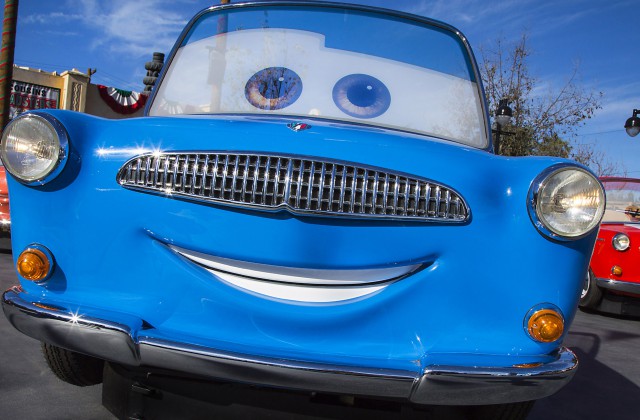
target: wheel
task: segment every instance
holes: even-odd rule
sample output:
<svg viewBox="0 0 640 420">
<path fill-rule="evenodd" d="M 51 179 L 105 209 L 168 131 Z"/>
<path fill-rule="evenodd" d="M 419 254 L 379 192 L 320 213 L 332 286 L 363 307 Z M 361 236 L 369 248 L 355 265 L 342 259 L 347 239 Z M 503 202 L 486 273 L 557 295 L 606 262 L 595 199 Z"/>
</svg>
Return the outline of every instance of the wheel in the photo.
<svg viewBox="0 0 640 420">
<path fill-rule="evenodd" d="M 586 308 L 595 308 L 600 303 L 603 294 L 601 288 L 596 284 L 595 279 L 593 272 L 589 269 L 585 277 L 582 290 L 580 299 L 579 306 Z"/>
<path fill-rule="evenodd" d="M 42 349 L 44 357 L 49 367 L 56 376 L 63 381 L 76 386 L 90 386 L 102 383 L 104 362 L 102 360 L 45 343 L 42 343 Z"/>
<path fill-rule="evenodd" d="M 536 401 L 524 401 L 524 402 L 479 406 L 473 406 L 467 407 L 467 418 L 471 420 L 523 420 L 527 417 L 535 402 Z"/>
</svg>

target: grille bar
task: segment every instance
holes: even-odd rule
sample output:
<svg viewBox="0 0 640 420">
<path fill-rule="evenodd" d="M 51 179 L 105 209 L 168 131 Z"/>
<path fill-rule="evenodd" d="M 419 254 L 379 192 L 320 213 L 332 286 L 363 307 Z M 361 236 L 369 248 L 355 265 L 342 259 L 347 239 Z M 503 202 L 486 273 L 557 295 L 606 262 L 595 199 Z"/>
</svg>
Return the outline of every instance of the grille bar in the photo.
<svg viewBox="0 0 640 420">
<path fill-rule="evenodd" d="M 460 195 L 452 189 L 431 181 L 383 169 L 324 159 L 293 156 L 279 156 L 263 154 L 221 153 L 211 152 L 207 153 L 178 153 L 146 154 L 130 159 L 118 172 L 117 181 L 122 187 L 139 191 L 160 194 L 180 199 L 270 210 L 285 208 L 291 212 L 343 217 L 351 216 L 448 222 L 464 222 L 469 218 L 470 210 Z"/>
</svg>

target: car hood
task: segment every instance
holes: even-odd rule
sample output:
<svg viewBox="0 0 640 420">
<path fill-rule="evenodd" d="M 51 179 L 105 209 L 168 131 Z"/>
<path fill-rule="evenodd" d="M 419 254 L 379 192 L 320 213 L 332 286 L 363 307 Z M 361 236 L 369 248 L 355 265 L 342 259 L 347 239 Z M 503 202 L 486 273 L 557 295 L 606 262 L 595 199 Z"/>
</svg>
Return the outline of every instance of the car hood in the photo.
<svg viewBox="0 0 640 420">
<path fill-rule="evenodd" d="M 66 165 L 57 178 L 42 186 L 28 187 L 9 178 L 13 214 L 12 239 L 14 254 L 34 243 L 43 244 L 55 258 L 56 270 L 46 287 L 23 281 L 25 292 L 53 296 L 63 292 L 67 302 L 100 301 L 100 306 L 118 312 L 138 314 L 152 325 L 239 344 L 218 343 L 221 347 L 239 350 L 252 345 L 266 354 L 275 343 L 291 343 L 290 331 L 305 332 L 312 344 L 316 325 L 335 336 L 357 323 L 362 334 L 369 328 L 393 357 L 409 361 L 424 353 L 423 348 L 462 350 L 468 339 L 488 345 L 481 351 L 492 354 L 495 346 L 486 338 L 486 326 L 507 323 L 516 336 L 522 335 L 522 316 L 538 303 L 553 301 L 570 321 L 597 232 L 575 241 L 555 241 L 540 233 L 528 215 L 528 195 L 535 178 L 555 164 L 571 164 L 565 160 L 546 158 L 508 158 L 427 137 L 313 120 L 226 117 L 170 118 L 150 117 L 115 121 L 62 111 L 52 112 L 66 128 L 71 148 Z M 121 185 L 118 175 L 128 163 L 146 154 L 184 153 L 236 153 L 295 156 L 345 162 L 407 174 L 452 188 L 469 207 L 468 217 L 462 222 L 398 220 L 394 218 L 343 217 L 250 208 L 187 200 L 172 194 L 148 193 Z M 453 309 L 467 323 L 479 327 L 454 331 L 438 316 Z M 348 332 L 349 340 L 339 341 L 346 351 L 370 338 Z M 402 322 L 417 339 L 399 340 L 396 322 Z M 288 125 L 299 122 L 312 126 L 297 132 Z M 495 315 L 508 310 L 520 314 L 517 319 Z M 268 331 L 256 335 L 237 333 L 243 329 Z M 511 335 L 499 341 L 511 347 L 514 339 Z M 540 351 L 547 355 L 554 347 L 553 342 Z M 266 344 L 259 337 L 280 337 Z M 523 345 L 539 346 L 526 337 Z M 495 312 L 482 312 L 485 307 L 500 308 Z M 187 315 L 198 312 L 205 315 L 196 319 Z M 234 321 L 212 324 L 211 319 Z M 302 355 L 310 349 L 294 349 Z M 409 343 L 396 350 L 398 342 Z"/>
<path fill-rule="evenodd" d="M 601 224 L 600 230 L 604 232 L 614 232 L 624 233 L 630 235 L 634 235 L 640 233 L 640 223 L 614 223 L 606 222 Z"/>
<path fill-rule="evenodd" d="M 252 117 L 143 118 L 120 121 L 111 121 L 73 113 L 54 113 L 67 128 L 72 146 L 71 156 L 62 176 L 45 188 L 61 192 L 53 197 L 64 208 L 74 205 L 67 213 L 74 216 L 73 224 L 99 219 L 104 227 L 139 231 L 163 243 L 200 253 L 255 263 L 304 267 L 326 266 L 330 268 L 385 267 L 434 261 L 434 255 L 467 248 L 471 244 L 475 250 L 481 242 L 476 236 L 523 229 L 541 239 L 526 215 L 526 197 L 532 181 L 541 171 L 560 160 L 533 158 L 507 159 L 482 151 L 435 139 L 397 132 L 312 120 L 304 121 L 308 128 L 297 132 L 289 126 L 300 122 L 295 120 Z M 129 160 L 150 153 L 177 152 L 245 152 L 336 160 L 403 173 L 433 181 L 457 192 L 469 206 L 470 216 L 465 223 L 457 224 L 360 218 L 322 217 L 294 214 L 286 211 L 266 212 L 249 209 L 188 202 L 171 195 L 158 196 L 124 188 L 117 180 L 117 174 Z M 515 221 L 522 226 L 504 228 Z"/>
</svg>

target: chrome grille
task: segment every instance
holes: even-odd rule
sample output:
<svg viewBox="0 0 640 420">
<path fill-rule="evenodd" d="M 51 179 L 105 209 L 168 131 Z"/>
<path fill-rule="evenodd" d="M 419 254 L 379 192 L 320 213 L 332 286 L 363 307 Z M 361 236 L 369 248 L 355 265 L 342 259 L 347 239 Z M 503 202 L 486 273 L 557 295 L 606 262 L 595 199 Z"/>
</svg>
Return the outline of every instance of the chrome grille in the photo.
<svg viewBox="0 0 640 420">
<path fill-rule="evenodd" d="M 378 217 L 382 218 L 460 222 L 466 221 L 470 211 L 461 196 L 451 189 L 430 181 L 382 169 L 323 159 L 292 156 L 277 156 L 264 154 L 214 153 L 170 153 L 141 155 L 126 162 L 117 175 L 117 182 L 126 188 L 169 196 L 180 199 L 209 202 L 252 208 L 273 209 L 285 208 L 294 213 L 309 213 L 331 216 Z"/>
</svg>

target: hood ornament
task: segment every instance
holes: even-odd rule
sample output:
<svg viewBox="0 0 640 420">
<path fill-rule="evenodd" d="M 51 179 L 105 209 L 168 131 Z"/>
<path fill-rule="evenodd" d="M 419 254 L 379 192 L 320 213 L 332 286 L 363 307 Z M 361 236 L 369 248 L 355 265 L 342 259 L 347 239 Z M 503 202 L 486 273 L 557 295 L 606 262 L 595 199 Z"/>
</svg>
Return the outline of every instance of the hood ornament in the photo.
<svg viewBox="0 0 640 420">
<path fill-rule="evenodd" d="M 306 130 L 311 128 L 311 125 L 305 123 L 299 122 L 294 122 L 296 123 L 291 123 L 287 124 L 287 127 L 292 130 L 296 132 Z"/>
</svg>

